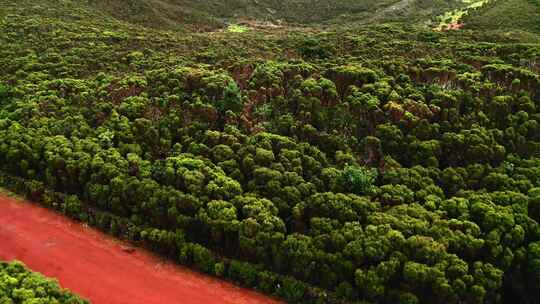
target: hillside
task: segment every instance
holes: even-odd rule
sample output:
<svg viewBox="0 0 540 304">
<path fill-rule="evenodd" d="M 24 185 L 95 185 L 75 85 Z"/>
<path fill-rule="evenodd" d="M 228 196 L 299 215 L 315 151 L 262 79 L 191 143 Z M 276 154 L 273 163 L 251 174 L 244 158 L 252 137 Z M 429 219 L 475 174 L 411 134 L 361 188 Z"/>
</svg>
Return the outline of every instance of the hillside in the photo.
<svg viewBox="0 0 540 304">
<path fill-rule="evenodd" d="M 445 1 L 439 0 L 385 0 L 381 1 L 361 0 L 296 0 L 292 1 L 276 0 L 232 0 L 220 1 L 216 0 L 204 1 L 180 0 L 153 0 L 149 1 L 137 0 L 88 0 L 88 5 L 122 20 L 156 28 L 164 28 L 176 30 L 184 28 L 196 29 L 198 31 L 205 31 L 222 26 L 228 23 L 248 20 L 278 24 L 287 24 L 314 25 L 323 23 L 328 24 L 360 23 L 365 24 L 375 21 L 388 20 L 414 20 L 418 21 L 453 8 L 463 6 L 463 2 L 456 0 Z"/>
<path fill-rule="evenodd" d="M 531 32 L 535 34 L 540 34 L 540 2 L 536 0 L 510 0 L 506 1 L 498 0 L 493 0 L 485 7 L 476 11 L 472 11 L 465 19 L 466 28 L 473 29 L 480 29 L 486 31 L 494 31 L 507 32 L 511 31 L 518 32 Z"/>
<path fill-rule="evenodd" d="M 291 303 L 534 303 L 540 294 L 540 46 L 534 24 L 535 12 L 526 0 L 510 0 L 532 20 L 515 21 L 502 15 L 508 2 L 496 1 L 463 17 L 463 30 L 433 31 L 431 21 L 471 2 L 405 1 L 396 2 L 354 1 L 297 1 L 102 1 L 2 0 L 0 14 L 0 158 L 0 183 L 50 208 L 204 272 L 276 296 Z M 500 30 L 492 24 L 509 24 Z"/>
</svg>

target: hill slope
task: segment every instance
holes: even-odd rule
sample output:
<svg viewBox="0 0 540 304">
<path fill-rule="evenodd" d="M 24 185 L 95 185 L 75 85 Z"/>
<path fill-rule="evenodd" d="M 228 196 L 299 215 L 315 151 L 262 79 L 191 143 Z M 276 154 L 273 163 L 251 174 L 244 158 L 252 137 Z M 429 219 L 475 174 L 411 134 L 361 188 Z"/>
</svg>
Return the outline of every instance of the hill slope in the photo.
<svg viewBox="0 0 540 304">
<path fill-rule="evenodd" d="M 193 27 L 200 31 L 215 28 L 227 23 L 245 19 L 281 23 L 308 24 L 313 25 L 317 23 L 339 24 L 354 23 L 367 23 L 375 21 L 405 19 L 409 21 L 424 19 L 453 8 L 463 6 L 462 2 L 458 0 L 443 1 L 439 0 L 384 0 L 380 1 L 362 0 L 296 0 L 292 1 L 278 0 L 227 0 L 223 1 L 215 0 L 202 1 L 184 0 L 88 0 L 89 5 L 112 15 L 120 19 L 148 26 L 175 29 L 186 27 Z"/>
<path fill-rule="evenodd" d="M 503 32 L 516 31 L 531 32 L 536 34 L 540 34 L 540 1 L 536 0 L 492 0 L 485 7 L 472 11 L 464 19 L 465 28 L 489 31 L 498 31 Z"/>
</svg>

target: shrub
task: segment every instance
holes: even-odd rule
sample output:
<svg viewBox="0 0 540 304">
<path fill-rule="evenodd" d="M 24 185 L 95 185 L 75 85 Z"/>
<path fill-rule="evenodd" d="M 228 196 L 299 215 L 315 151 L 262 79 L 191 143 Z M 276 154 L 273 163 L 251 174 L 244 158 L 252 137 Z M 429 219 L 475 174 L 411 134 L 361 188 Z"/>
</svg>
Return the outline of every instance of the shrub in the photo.
<svg viewBox="0 0 540 304">
<path fill-rule="evenodd" d="M 301 43 L 299 47 L 300 54 L 305 58 L 314 59 L 321 59 L 326 58 L 330 56 L 330 52 L 322 46 L 320 40 L 315 38 L 305 38 Z"/>
<path fill-rule="evenodd" d="M 12 93 L 12 89 L 8 86 L 0 83 L 0 104 L 2 104 L 5 102 L 7 102 L 7 99 L 11 97 Z"/>
<path fill-rule="evenodd" d="M 350 166 L 346 166 L 339 177 L 340 183 L 345 190 L 351 193 L 361 195 L 370 194 L 373 190 L 373 185 L 378 174 L 375 169 L 369 169 L 364 167 Z"/>
<path fill-rule="evenodd" d="M 240 89 L 234 81 L 229 81 L 223 92 L 223 98 L 217 102 L 216 108 L 222 113 L 229 111 L 231 111 L 235 113 L 239 113 L 243 110 L 244 104 L 242 96 Z"/>
<path fill-rule="evenodd" d="M 289 277 L 283 279 L 282 283 L 277 290 L 277 294 L 282 297 L 286 299 L 290 302 L 295 303 L 301 302 L 303 298 L 306 291 L 306 285 L 299 281 Z"/>
<path fill-rule="evenodd" d="M 0 303 L 57 303 L 84 304 L 89 302 L 80 298 L 76 295 L 60 287 L 58 282 L 46 278 L 40 274 L 29 271 L 23 263 L 17 261 L 13 262 L 0 262 Z"/>
<path fill-rule="evenodd" d="M 247 286 L 255 286 L 258 280 L 258 271 L 252 264 L 236 261 L 232 261 L 229 265 L 228 273 L 231 278 Z"/>
</svg>

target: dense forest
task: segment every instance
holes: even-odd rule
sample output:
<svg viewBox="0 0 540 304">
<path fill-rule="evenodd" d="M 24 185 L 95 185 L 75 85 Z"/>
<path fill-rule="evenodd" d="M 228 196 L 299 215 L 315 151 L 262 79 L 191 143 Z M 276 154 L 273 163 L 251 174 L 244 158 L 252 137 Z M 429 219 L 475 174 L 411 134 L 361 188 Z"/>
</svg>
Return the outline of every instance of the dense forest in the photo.
<svg viewBox="0 0 540 304">
<path fill-rule="evenodd" d="M 88 302 L 69 292 L 60 288 L 57 282 L 46 278 L 40 274 L 29 271 L 22 262 L 0 262 L 0 303 L 5 304 L 84 304 Z"/>
<path fill-rule="evenodd" d="M 540 47 L 536 28 L 485 29 L 506 1 L 496 0 L 465 15 L 463 30 L 436 32 L 422 24 L 403 23 L 391 17 L 376 24 L 330 24 L 331 30 L 297 22 L 291 26 L 244 23 L 241 31 L 228 31 L 218 18 L 211 32 L 199 33 L 158 28 L 107 13 L 107 1 L 3 1 L 0 7 L 0 183 L 63 213 L 202 271 L 298 303 L 536 303 L 540 295 L 540 117 Z M 540 13 L 540 3 L 530 0 L 511 0 L 532 7 Z M 413 3 L 428 8 L 425 0 Z"/>
</svg>

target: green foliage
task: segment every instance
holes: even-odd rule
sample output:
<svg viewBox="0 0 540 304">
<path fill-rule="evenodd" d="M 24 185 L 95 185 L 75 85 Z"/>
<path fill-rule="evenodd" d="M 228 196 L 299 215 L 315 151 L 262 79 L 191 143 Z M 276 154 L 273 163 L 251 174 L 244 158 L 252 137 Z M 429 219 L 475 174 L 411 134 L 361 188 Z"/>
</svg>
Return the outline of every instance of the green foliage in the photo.
<svg viewBox="0 0 540 304">
<path fill-rule="evenodd" d="M 0 84 L 0 104 L 1 104 L 8 101 L 6 100 L 11 97 L 12 92 L 10 87 L 1 83 Z"/>
<path fill-rule="evenodd" d="M 538 188 L 533 188 L 528 191 L 528 195 L 530 199 L 528 206 L 528 208 L 529 216 L 538 222 L 540 222 L 540 188 L 536 187 Z"/>
<path fill-rule="evenodd" d="M 19 262 L 0 262 L 0 303 L 56 303 L 77 304 L 90 303 L 82 299 L 66 290 L 62 289 L 59 285 L 57 281 L 46 278 L 40 274 L 29 271 L 23 263 Z"/>
<path fill-rule="evenodd" d="M 298 281 L 290 279 L 291 278 L 287 278 L 283 281 L 282 286 L 280 285 L 277 290 L 277 294 L 282 297 L 288 299 L 292 302 L 302 301 L 306 289 L 305 285 Z"/>
<path fill-rule="evenodd" d="M 364 167 L 350 166 L 346 166 L 342 171 L 339 177 L 340 183 L 344 189 L 349 192 L 361 195 L 366 194 L 370 194 L 373 190 L 373 186 L 378 174 L 375 169 L 369 169 Z"/>
<path fill-rule="evenodd" d="M 239 88 L 234 81 L 230 81 L 224 89 L 223 94 L 223 98 L 217 103 L 216 107 L 220 112 L 224 112 L 231 111 L 235 113 L 238 113 L 242 111 L 244 105 L 242 96 Z"/>
<path fill-rule="evenodd" d="M 331 56 L 331 51 L 324 47 L 324 43 L 318 39 L 314 38 L 306 38 L 299 47 L 300 54 L 305 58 L 314 59 L 323 59 L 327 58 Z"/>
<path fill-rule="evenodd" d="M 494 0 L 487 3 L 484 8 L 477 9 L 469 12 L 464 18 L 463 22 L 467 28 L 487 30 L 512 31 L 518 32 L 513 35 L 522 35 L 518 31 L 540 33 L 540 26 L 536 21 L 540 16 L 540 6 L 536 0 L 518 0 L 502 1 Z"/>
<path fill-rule="evenodd" d="M 241 25 L 233 24 L 232 24 L 227 27 L 227 29 L 228 31 L 234 33 L 243 33 L 249 30 L 247 27 Z"/>
</svg>

